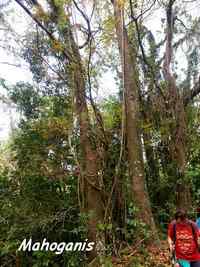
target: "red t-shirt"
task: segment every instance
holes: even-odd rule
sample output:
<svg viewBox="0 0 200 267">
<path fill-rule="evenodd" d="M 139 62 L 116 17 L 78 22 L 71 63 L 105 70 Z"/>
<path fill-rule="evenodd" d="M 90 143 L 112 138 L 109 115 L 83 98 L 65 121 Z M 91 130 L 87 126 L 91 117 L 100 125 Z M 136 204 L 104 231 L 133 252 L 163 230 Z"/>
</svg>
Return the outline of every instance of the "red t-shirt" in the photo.
<svg viewBox="0 0 200 267">
<path fill-rule="evenodd" d="M 182 259 L 190 261 L 195 261 L 200 260 L 200 254 L 198 251 L 197 245 L 198 229 L 195 223 L 191 221 L 187 220 L 184 222 L 177 222 L 174 220 L 169 224 L 168 231 L 168 235 L 173 241 L 174 239 L 174 229 L 173 225 L 176 224 L 176 239 L 175 246 L 176 258 L 178 259 Z M 194 235 L 193 233 L 192 226 L 194 230 Z"/>
</svg>

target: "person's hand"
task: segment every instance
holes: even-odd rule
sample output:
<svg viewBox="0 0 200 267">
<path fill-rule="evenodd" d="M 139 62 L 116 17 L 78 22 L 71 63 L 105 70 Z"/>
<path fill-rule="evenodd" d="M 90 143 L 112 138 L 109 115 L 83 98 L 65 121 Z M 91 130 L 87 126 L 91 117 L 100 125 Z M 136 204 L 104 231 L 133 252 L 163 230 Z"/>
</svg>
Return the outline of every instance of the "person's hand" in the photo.
<svg viewBox="0 0 200 267">
<path fill-rule="evenodd" d="M 170 252 L 173 252 L 175 250 L 175 246 L 172 242 L 169 246 Z"/>
</svg>

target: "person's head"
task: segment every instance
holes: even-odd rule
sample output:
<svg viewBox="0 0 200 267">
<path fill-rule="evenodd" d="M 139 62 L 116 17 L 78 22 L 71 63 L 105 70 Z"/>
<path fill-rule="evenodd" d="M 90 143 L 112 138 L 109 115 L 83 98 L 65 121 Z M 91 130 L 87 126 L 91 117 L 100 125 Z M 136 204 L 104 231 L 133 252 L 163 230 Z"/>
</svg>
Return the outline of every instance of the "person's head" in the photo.
<svg viewBox="0 0 200 267">
<path fill-rule="evenodd" d="M 175 217 L 176 221 L 182 221 L 186 220 L 187 216 L 187 214 L 185 210 L 181 209 L 179 210 L 177 210 L 175 214 Z"/>
</svg>

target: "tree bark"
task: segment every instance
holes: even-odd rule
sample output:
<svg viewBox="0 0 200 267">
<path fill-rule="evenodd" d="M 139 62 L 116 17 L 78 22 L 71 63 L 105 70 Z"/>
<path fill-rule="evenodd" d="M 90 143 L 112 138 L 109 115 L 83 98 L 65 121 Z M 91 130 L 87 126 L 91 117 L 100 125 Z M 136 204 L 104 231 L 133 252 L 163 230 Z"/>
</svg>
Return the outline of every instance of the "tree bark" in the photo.
<svg viewBox="0 0 200 267">
<path fill-rule="evenodd" d="M 127 31 L 124 26 L 123 19 L 123 9 L 121 1 L 114 0 L 112 2 L 114 6 L 114 13 L 116 24 L 116 30 L 117 36 L 123 71 L 124 86 L 124 90 L 126 121 L 126 137 L 128 154 L 129 168 L 129 173 L 132 184 L 132 189 L 133 199 L 135 204 L 138 209 L 137 218 L 142 222 L 149 226 L 152 233 L 153 240 L 157 239 L 157 234 L 148 194 L 145 181 L 143 161 L 142 150 L 139 121 L 139 97 L 138 92 L 139 86 L 138 75 L 136 67 L 136 50 L 129 43 Z"/>
<path fill-rule="evenodd" d="M 75 42 L 72 32 L 69 29 L 69 36 L 71 45 L 73 62 L 72 63 L 72 75 L 71 77 L 75 100 L 75 110 L 77 117 L 80 130 L 80 140 L 81 156 L 80 160 L 81 170 L 81 182 L 82 186 L 81 189 L 81 193 L 83 201 L 83 211 L 87 214 L 88 218 L 88 240 L 96 243 L 95 249 L 88 253 L 88 259 L 90 263 L 94 258 L 98 256 L 100 252 L 96 250 L 98 246 L 104 246 L 105 242 L 103 234 L 98 231 L 98 224 L 102 224 L 104 217 L 103 194 L 103 185 L 98 173 L 99 169 L 98 163 L 99 158 L 93 141 L 92 140 L 92 133 L 86 98 L 86 76 L 79 50 L 78 46 Z"/>
<path fill-rule="evenodd" d="M 177 208 L 188 208 L 191 206 L 190 185 L 186 182 L 184 178 L 185 174 L 187 161 L 186 148 L 186 118 L 183 95 L 181 95 L 177 87 L 175 78 L 171 71 L 171 63 L 173 55 L 173 46 L 172 46 L 174 27 L 174 20 L 173 7 L 175 0 L 169 0 L 166 12 L 166 18 L 167 16 L 166 25 L 166 46 L 164 60 L 163 69 L 163 73 L 167 86 L 167 96 L 169 109 L 165 112 L 171 121 L 170 134 L 171 143 L 170 141 L 170 151 L 173 159 L 176 164 L 177 169 L 175 173 L 177 181 L 176 204 Z"/>
<path fill-rule="evenodd" d="M 84 209 L 87 213 L 89 217 L 88 226 L 88 239 L 97 243 L 99 241 L 103 242 L 102 237 L 98 236 L 97 225 L 99 223 L 103 223 L 103 219 L 104 211 L 102 197 L 102 186 L 99 181 L 98 172 L 98 156 L 96 152 L 94 147 L 92 146 L 90 125 L 85 92 L 85 82 L 83 70 L 81 63 L 81 59 L 78 51 L 76 48 L 76 64 L 74 74 L 75 103 L 76 111 L 80 128 L 80 134 L 81 158 L 81 165 L 83 173 L 81 174 L 83 186 L 82 190 L 82 196 L 86 198 Z M 94 250 L 89 253 L 89 261 L 93 260 L 97 256 L 97 252 L 98 251 Z"/>
</svg>

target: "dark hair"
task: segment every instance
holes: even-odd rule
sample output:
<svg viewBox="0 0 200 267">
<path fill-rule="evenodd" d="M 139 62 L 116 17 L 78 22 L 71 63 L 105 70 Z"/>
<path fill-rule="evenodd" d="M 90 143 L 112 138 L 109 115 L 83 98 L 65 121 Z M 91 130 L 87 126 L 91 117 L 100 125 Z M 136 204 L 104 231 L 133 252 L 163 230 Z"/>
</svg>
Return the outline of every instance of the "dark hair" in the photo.
<svg viewBox="0 0 200 267">
<path fill-rule="evenodd" d="M 177 210 L 175 214 L 175 218 L 176 220 L 179 219 L 182 221 L 186 219 L 187 217 L 186 211 L 182 209 L 178 210 Z"/>
</svg>

